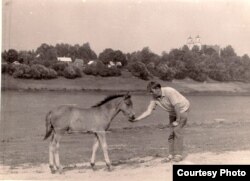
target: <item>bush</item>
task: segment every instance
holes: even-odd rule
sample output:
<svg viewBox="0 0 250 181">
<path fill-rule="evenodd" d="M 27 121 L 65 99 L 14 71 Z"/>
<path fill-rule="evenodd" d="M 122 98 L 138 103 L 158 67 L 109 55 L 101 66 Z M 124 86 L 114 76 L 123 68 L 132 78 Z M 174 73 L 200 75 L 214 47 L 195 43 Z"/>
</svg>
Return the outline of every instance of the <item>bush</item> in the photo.
<svg viewBox="0 0 250 181">
<path fill-rule="evenodd" d="M 56 74 L 55 70 L 48 68 L 45 67 L 45 66 L 37 64 L 35 64 L 31 66 L 31 70 L 30 73 L 32 77 L 32 78 L 37 79 L 49 79 L 56 78 L 57 76 L 57 72 Z"/>
<path fill-rule="evenodd" d="M 99 61 L 95 64 L 89 65 L 87 65 L 83 71 L 84 73 L 88 75 L 92 75 L 96 76 L 99 75 L 103 77 L 114 76 L 119 76 L 121 75 L 121 71 L 118 68 L 114 67 L 109 68 L 105 65 L 104 64 L 103 62 Z"/>
<path fill-rule="evenodd" d="M 207 80 L 208 74 L 208 70 L 206 66 L 206 64 L 197 62 L 198 63 L 194 66 L 192 68 L 189 72 L 188 75 L 190 78 L 196 81 L 203 82 Z"/>
<path fill-rule="evenodd" d="M 167 64 L 168 63 L 160 63 L 157 67 L 156 69 L 159 74 L 159 78 L 163 80 L 170 81 L 172 81 L 173 80 L 175 75 L 175 71 L 174 69 L 169 67 Z"/>
<path fill-rule="evenodd" d="M 219 81 L 230 81 L 231 79 L 231 77 L 228 70 L 227 66 L 222 62 L 215 64 L 215 66 L 208 71 L 208 75 L 211 79 Z"/>
<path fill-rule="evenodd" d="M 149 80 L 150 74 L 145 65 L 146 64 L 144 64 L 141 62 L 135 62 L 133 63 L 132 63 L 128 65 L 128 69 L 132 74 L 133 75 L 140 78 L 141 79 L 145 80 Z"/>
<path fill-rule="evenodd" d="M 31 66 L 31 74 L 34 79 L 41 79 L 45 78 L 45 77 L 48 73 L 48 69 L 44 66 L 39 64 L 35 64 Z"/>
<path fill-rule="evenodd" d="M 174 78 L 177 79 L 182 79 L 186 78 L 188 73 L 187 74 L 187 69 L 184 62 L 182 61 L 177 61 L 179 60 L 175 61 L 175 65 L 174 67 L 170 66 L 170 68 L 174 68 L 175 72 Z"/>
<path fill-rule="evenodd" d="M 27 79 L 31 78 L 38 79 L 49 79 L 56 78 L 57 76 L 57 74 L 55 70 L 48 68 L 42 65 L 35 64 L 30 67 L 29 65 L 21 64 L 17 65 L 8 65 L 8 71 L 11 72 L 13 71 L 12 76 L 15 78 L 23 78 Z"/>
<path fill-rule="evenodd" d="M 83 70 L 83 72 L 87 75 L 92 75 L 92 70 L 90 66 L 86 66 Z"/>
<path fill-rule="evenodd" d="M 48 79 L 50 79 L 57 78 L 58 74 L 57 73 L 54 69 L 48 68 L 49 72 L 48 70 Z"/>
<path fill-rule="evenodd" d="M 52 65 L 52 69 L 53 69 L 57 72 L 58 76 L 64 76 L 64 70 L 67 66 L 68 68 L 68 64 L 64 62 L 58 62 Z"/>
<path fill-rule="evenodd" d="M 12 74 L 18 69 L 19 65 L 15 64 L 4 64 L 4 67 L 2 67 L 2 73 L 6 73 L 10 75 L 14 75 Z"/>
<path fill-rule="evenodd" d="M 221 81 L 230 81 L 231 79 L 231 78 L 228 72 L 226 71 L 215 69 L 217 70 L 214 70 L 210 71 L 208 76 L 212 79 L 214 80 Z"/>
<path fill-rule="evenodd" d="M 19 64 L 21 65 L 18 65 L 13 74 L 13 77 L 16 78 L 24 78 L 29 79 L 27 78 L 32 78 L 31 73 L 30 75 L 31 70 L 30 66 L 23 64 Z"/>
<path fill-rule="evenodd" d="M 70 79 L 74 79 L 78 77 L 82 77 L 81 71 L 80 68 L 72 65 L 67 66 L 64 70 L 64 77 Z"/>
<path fill-rule="evenodd" d="M 51 67 L 58 62 L 56 61 L 58 60 L 52 60 L 40 59 L 36 59 L 31 63 L 36 64 L 42 65 L 46 67 Z"/>
<path fill-rule="evenodd" d="M 76 73 L 77 77 L 82 77 L 82 73 L 83 71 L 82 67 L 74 66 L 73 64 L 73 67 Z"/>
<path fill-rule="evenodd" d="M 207 76 L 208 77 L 206 73 L 199 71 L 193 71 L 189 73 L 189 77 L 194 80 L 199 82 L 203 82 L 207 80 Z"/>
<path fill-rule="evenodd" d="M 112 67 L 110 68 L 109 69 L 109 76 L 120 76 L 121 74 L 120 68 L 119 70 L 117 67 Z"/>
<path fill-rule="evenodd" d="M 146 67 L 151 74 L 155 76 L 159 77 L 159 73 L 157 72 L 155 63 L 152 62 L 148 64 L 147 63 Z"/>
</svg>

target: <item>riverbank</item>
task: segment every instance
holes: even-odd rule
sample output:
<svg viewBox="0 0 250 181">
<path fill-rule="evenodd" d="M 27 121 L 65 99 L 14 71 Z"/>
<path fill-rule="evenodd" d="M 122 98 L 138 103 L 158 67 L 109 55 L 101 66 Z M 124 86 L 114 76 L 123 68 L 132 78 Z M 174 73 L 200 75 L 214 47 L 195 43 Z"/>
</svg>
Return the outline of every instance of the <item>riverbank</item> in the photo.
<svg viewBox="0 0 250 181">
<path fill-rule="evenodd" d="M 87 76 L 85 75 L 81 78 L 75 79 L 73 80 L 60 77 L 56 79 L 46 80 L 20 79 L 16 79 L 8 75 L 2 75 L 2 81 L 1 85 L 2 91 L 8 90 L 27 91 L 91 91 L 124 92 L 130 91 L 136 93 L 143 93 L 145 92 L 148 81 L 145 81 L 132 76 L 128 73 L 123 73 L 123 75 L 119 77 L 111 77 Z M 173 80 L 172 82 L 164 81 L 160 80 L 156 78 L 155 80 L 159 82 L 164 86 L 169 86 L 175 88 L 181 92 L 185 94 L 193 95 L 191 94 L 206 95 L 214 94 L 217 95 L 250 95 L 250 83 L 236 82 L 219 82 L 211 80 L 203 83 L 197 82 L 190 79 L 178 80 Z"/>
</svg>

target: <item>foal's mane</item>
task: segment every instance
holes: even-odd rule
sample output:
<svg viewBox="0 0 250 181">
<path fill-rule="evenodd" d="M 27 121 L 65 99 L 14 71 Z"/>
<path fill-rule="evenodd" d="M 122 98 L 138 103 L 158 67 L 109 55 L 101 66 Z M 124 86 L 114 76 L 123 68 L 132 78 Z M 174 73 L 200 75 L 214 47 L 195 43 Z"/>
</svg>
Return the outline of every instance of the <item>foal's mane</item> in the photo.
<svg viewBox="0 0 250 181">
<path fill-rule="evenodd" d="M 114 99 L 119 97 L 123 97 L 125 95 L 119 94 L 121 95 L 112 95 L 108 96 L 98 103 L 92 106 L 93 107 L 98 107 Z"/>
</svg>

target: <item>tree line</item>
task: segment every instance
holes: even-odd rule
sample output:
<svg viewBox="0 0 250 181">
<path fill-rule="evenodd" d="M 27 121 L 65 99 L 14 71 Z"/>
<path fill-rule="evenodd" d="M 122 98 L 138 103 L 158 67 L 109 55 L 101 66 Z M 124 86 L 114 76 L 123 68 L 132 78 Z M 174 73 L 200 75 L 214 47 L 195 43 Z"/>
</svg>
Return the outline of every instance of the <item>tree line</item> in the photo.
<svg viewBox="0 0 250 181">
<path fill-rule="evenodd" d="M 174 79 L 183 79 L 188 77 L 194 80 L 202 82 L 211 79 L 219 81 L 250 81 L 250 59 L 248 55 L 238 56 L 232 46 L 229 45 L 223 48 L 218 51 L 210 46 L 204 45 L 200 48 L 198 46 L 194 46 L 190 49 L 185 44 L 183 47 L 173 49 L 168 52 L 164 52 L 160 55 L 157 54 L 151 51 L 149 47 L 145 47 L 141 50 L 130 53 L 124 53 L 119 50 L 114 50 L 110 48 L 107 48 L 98 55 L 92 50 L 89 43 L 85 43 L 81 45 L 72 45 L 61 43 L 54 46 L 43 43 L 36 50 L 28 51 L 18 51 L 13 49 L 2 51 L 2 62 L 6 62 L 6 64 L 2 66 L 2 73 L 8 73 L 17 78 L 34 78 L 38 79 L 47 78 L 55 78 L 58 76 L 63 76 L 67 78 L 75 78 L 80 77 L 84 74 L 99 76 L 121 76 L 121 70 L 126 69 L 131 72 L 134 76 L 138 77 L 144 80 L 148 80 L 154 76 L 161 78 L 159 79 L 170 81 Z M 74 61 L 77 59 L 82 59 L 86 66 L 83 68 L 70 65 L 57 61 L 57 57 L 70 57 Z M 121 68 L 106 66 L 111 62 L 121 62 Z M 93 65 L 86 65 L 91 60 L 97 62 Z M 19 62 L 20 65 L 12 65 L 13 62 Z"/>
</svg>

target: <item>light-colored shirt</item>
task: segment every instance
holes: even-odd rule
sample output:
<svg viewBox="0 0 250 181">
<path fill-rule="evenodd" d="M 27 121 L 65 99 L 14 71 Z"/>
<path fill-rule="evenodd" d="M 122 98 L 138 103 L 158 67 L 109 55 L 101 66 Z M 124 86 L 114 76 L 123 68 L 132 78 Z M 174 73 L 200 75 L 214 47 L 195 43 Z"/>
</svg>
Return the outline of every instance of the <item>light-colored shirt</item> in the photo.
<svg viewBox="0 0 250 181">
<path fill-rule="evenodd" d="M 150 102 L 148 109 L 153 110 L 155 109 L 157 105 L 161 107 L 168 112 L 169 112 L 170 115 L 175 115 L 175 111 L 174 107 L 177 103 L 179 105 L 181 114 L 182 113 L 185 112 L 189 109 L 190 105 L 190 102 L 181 94 L 176 90 L 174 88 L 168 87 L 165 87 L 161 88 L 162 92 L 162 96 L 158 98 L 153 98 Z"/>
</svg>

